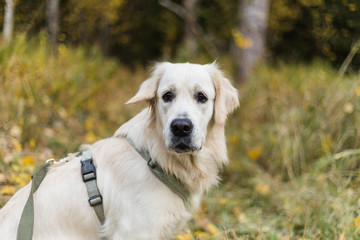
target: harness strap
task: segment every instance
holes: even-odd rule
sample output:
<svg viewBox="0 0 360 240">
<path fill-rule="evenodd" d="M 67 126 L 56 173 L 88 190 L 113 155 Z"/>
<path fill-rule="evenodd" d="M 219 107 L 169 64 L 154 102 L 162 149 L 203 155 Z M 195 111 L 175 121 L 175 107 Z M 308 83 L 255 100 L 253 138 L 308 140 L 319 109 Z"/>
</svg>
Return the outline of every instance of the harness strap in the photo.
<svg viewBox="0 0 360 240">
<path fill-rule="evenodd" d="M 32 239 L 34 223 L 34 206 L 33 195 L 38 188 L 40 184 L 45 177 L 47 172 L 50 165 L 48 162 L 43 164 L 42 164 L 38 170 L 37 168 L 37 170 L 32 177 L 32 181 L 30 193 L 26 203 L 24 207 L 18 227 L 17 232 L 17 240 L 30 240 Z"/>
<path fill-rule="evenodd" d="M 97 186 L 96 179 L 96 172 L 95 167 L 92 160 L 91 152 L 89 151 L 85 151 L 82 153 L 81 166 L 81 173 L 86 186 L 89 198 L 89 204 L 93 207 L 96 214 L 102 225 L 105 221 L 104 207 L 103 209 L 102 198 L 102 197 Z"/>
<path fill-rule="evenodd" d="M 139 151 L 136 147 L 135 143 L 128 137 L 126 138 L 130 145 L 146 160 L 149 167 L 152 173 L 162 182 L 168 187 L 183 200 L 186 209 L 189 210 L 190 207 L 189 192 L 183 183 L 175 176 L 167 173 L 155 162 L 156 163 L 151 163 L 152 159 L 148 151 Z"/>
</svg>

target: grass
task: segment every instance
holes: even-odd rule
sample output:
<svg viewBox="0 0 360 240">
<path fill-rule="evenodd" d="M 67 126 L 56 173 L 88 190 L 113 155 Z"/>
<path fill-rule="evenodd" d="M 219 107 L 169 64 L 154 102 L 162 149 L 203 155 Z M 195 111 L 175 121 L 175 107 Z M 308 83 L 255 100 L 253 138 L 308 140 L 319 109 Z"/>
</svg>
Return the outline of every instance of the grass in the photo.
<svg viewBox="0 0 360 240">
<path fill-rule="evenodd" d="M 316 61 L 311 64 L 291 64 L 279 63 L 275 65 L 265 64 L 257 69 L 249 83 L 240 87 L 241 97 L 241 106 L 229 120 L 227 128 L 227 141 L 232 164 L 223 170 L 223 183 L 204 197 L 202 206 L 190 223 L 187 232 L 177 235 L 175 239 L 296 239 L 360 239 L 360 169 L 360 77 L 356 74 L 338 76 L 337 72 L 324 62 Z M 92 142 L 111 135 L 116 128 L 140 110 L 141 106 L 126 107 L 122 104 L 134 94 L 146 74 L 142 67 L 131 73 L 115 60 L 104 58 L 96 49 L 72 48 L 61 45 L 58 58 L 47 56 L 44 36 L 40 36 L 36 39 L 27 39 L 20 35 L 11 46 L 0 45 L 0 207 L 4 204 L 16 190 L 25 185 L 36 167 L 45 160 L 53 156 L 58 159 L 68 152 L 75 151 L 81 143 Z"/>
</svg>

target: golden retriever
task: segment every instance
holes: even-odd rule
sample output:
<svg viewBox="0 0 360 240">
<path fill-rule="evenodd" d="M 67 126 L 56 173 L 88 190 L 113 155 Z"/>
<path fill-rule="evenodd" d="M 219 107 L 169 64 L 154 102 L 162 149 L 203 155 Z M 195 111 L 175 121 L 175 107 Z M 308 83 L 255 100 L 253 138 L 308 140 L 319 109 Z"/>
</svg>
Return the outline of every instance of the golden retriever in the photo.
<svg viewBox="0 0 360 240">
<path fill-rule="evenodd" d="M 103 199 L 103 204 L 106 221 L 102 226 L 88 200 L 87 191 L 80 172 L 79 158 L 57 166 L 52 166 L 34 196 L 35 217 L 33 239 L 87 239 L 108 239 L 125 240 L 148 239 L 168 239 L 190 219 L 192 212 L 198 208 L 203 194 L 213 186 L 217 185 L 219 180 L 218 172 L 222 165 L 228 162 L 224 128 L 227 117 L 239 104 L 237 91 L 219 69 L 215 63 L 204 65 L 186 63 L 174 64 L 166 62 L 156 64 L 149 79 L 145 80 L 136 94 L 127 104 L 148 101 L 150 106 L 121 126 L 112 137 L 101 140 L 89 146 L 97 172 L 97 184 Z M 16 239 L 17 229 L 22 211 L 30 190 L 30 184 L 17 192 L 0 211 L 0 240 Z M 155 163 L 167 173 L 176 176 L 186 188 L 189 193 L 190 208 L 186 208 L 182 199 L 155 176 L 137 151 L 147 151 Z M 127 139 L 131 139 L 135 146 L 130 145 Z"/>
</svg>

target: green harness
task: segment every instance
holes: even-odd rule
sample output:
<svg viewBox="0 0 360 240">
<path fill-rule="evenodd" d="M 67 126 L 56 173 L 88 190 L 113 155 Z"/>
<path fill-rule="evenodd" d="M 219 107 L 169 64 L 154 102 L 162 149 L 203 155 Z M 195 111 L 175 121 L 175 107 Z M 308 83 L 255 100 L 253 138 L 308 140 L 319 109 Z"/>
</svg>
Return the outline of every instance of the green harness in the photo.
<svg viewBox="0 0 360 240">
<path fill-rule="evenodd" d="M 36 191 L 45 177 L 48 170 L 51 165 L 49 161 L 48 161 L 39 167 L 32 177 L 32 182 L 29 196 L 23 210 L 17 231 L 17 240 L 30 240 L 32 239 L 34 223 L 34 204 L 33 195 Z M 86 151 L 77 154 L 76 157 L 81 156 L 81 173 L 86 186 L 89 198 L 89 203 L 93 208 L 102 225 L 105 221 L 105 216 L 102 201 L 102 197 L 97 186 L 96 179 L 96 170 L 92 160 L 91 151 Z M 187 210 L 189 210 L 190 205 L 189 196 L 189 192 L 182 182 L 175 176 L 165 173 L 157 163 L 152 163 L 152 159 L 148 151 L 139 151 L 131 139 L 127 138 L 129 143 L 146 161 L 152 173 L 182 199 Z M 64 162 L 68 162 L 68 158 L 65 158 Z"/>
<path fill-rule="evenodd" d="M 40 184 L 46 175 L 47 172 L 50 165 L 51 164 L 47 162 L 42 165 L 37 170 L 32 177 L 32 183 L 29 197 L 24 207 L 20 221 L 17 231 L 17 240 L 32 240 L 34 221 L 34 209 L 33 194 L 38 188 Z"/>
<path fill-rule="evenodd" d="M 189 210 L 190 204 L 189 196 L 190 194 L 189 192 L 183 183 L 175 176 L 167 173 L 155 162 L 156 163 L 151 163 L 152 159 L 148 151 L 139 151 L 133 141 L 129 138 L 127 138 L 127 140 L 134 149 L 146 160 L 149 167 L 153 174 L 162 182 L 167 186 L 182 199 L 187 210 Z"/>
</svg>

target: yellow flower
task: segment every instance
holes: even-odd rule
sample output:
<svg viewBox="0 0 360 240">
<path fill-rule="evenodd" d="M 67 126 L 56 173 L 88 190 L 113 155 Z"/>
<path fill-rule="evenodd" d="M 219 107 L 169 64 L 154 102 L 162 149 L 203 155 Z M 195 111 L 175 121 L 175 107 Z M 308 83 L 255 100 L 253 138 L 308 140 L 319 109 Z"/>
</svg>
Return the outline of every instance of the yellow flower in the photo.
<svg viewBox="0 0 360 240">
<path fill-rule="evenodd" d="M 186 233 L 184 234 L 180 234 L 176 236 L 176 239 L 179 240 L 188 240 L 192 239 L 192 237 L 190 233 Z"/>
<path fill-rule="evenodd" d="M 10 178 L 11 183 L 13 183 L 21 187 L 24 187 L 27 183 L 31 181 L 31 176 L 25 173 L 21 173 L 19 174 L 13 174 Z"/>
<path fill-rule="evenodd" d="M 233 134 L 229 140 L 229 143 L 233 145 L 237 144 L 239 141 L 239 137 L 238 136 L 234 134 L 234 136 Z"/>
<path fill-rule="evenodd" d="M 348 9 L 352 12 L 356 11 L 356 5 L 354 4 L 348 4 Z"/>
<path fill-rule="evenodd" d="M 360 229 L 360 215 L 359 217 L 355 218 L 354 222 L 355 226 L 356 229 Z"/>
<path fill-rule="evenodd" d="M 88 143 L 92 143 L 96 141 L 96 137 L 94 133 L 92 132 L 88 132 L 85 137 L 85 141 Z"/>
<path fill-rule="evenodd" d="M 213 224 L 210 223 L 206 225 L 206 230 L 212 234 L 212 235 L 216 235 L 220 232 L 217 227 Z"/>
<path fill-rule="evenodd" d="M 33 157 L 31 156 L 26 156 L 22 158 L 22 164 L 25 166 L 34 165 L 35 163 L 35 161 Z"/>
<path fill-rule="evenodd" d="M 261 156 L 263 152 L 263 147 L 261 146 L 257 146 L 250 148 L 247 153 L 249 158 L 253 161 L 257 161 Z"/>
<path fill-rule="evenodd" d="M 34 138 L 31 138 L 29 141 L 29 146 L 30 148 L 34 148 L 36 146 L 36 142 Z"/>
<path fill-rule="evenodd" d="M 250 48 L 252 45 L 253 44 L 251 39 L 244 36 L 239 30 L 235 29 L 232 30 L 232 35 L 235 43 L 239 48 L 244 49 Z"/>
<path fill-rule="evenodd" d="M 225 198 L 220 198 L 218 201 L 219 204 L 222 205 L 226 205 L 229 201 L 229 199 Z"/>
<path fill-rule="evenodd" d="M 6 195 L 13 195 L 15 193 L 16 189 L 14 186 L 9 186 L 8 185 L 4 186 L 1 190 L 1 194 Z"/>
<path fill-rule="evenodd" d="M 256 184 L 255 187 L 255 191 L 261 195 L 266 196 L 268 196 L 270 192 L 270 188 L 269 185 L 265 184 Z"/>
<path fill-rule="evenodd" d="M 358 86 L 355 90 L 355 92 L 356 96 L 360 96 L 360 86 Z"/>
</svg>

